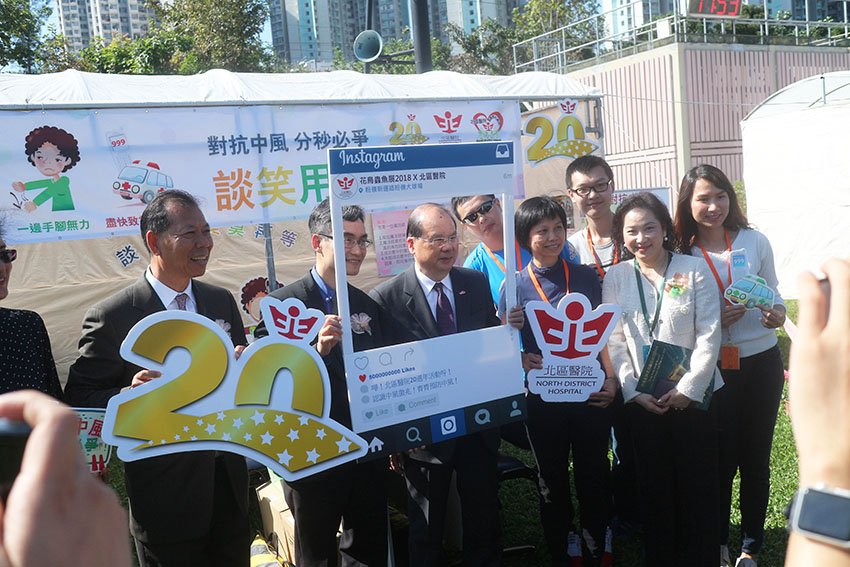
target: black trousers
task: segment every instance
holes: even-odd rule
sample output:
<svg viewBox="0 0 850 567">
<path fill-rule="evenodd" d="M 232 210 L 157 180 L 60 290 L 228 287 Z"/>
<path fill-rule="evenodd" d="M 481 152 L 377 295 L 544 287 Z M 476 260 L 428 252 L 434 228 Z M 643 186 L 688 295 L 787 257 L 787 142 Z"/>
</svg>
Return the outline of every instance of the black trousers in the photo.
<svg viewBox="0 0 850 567">
<path fill-rule="evenodd" d="M 241 511 L 235 499 L 223 460 L 217 457 L 214 492 L 213 496 L 215 504 L 211 524 L 206 536 L 199 539 L 169 543 L 143 542 L 135 539 L 135 546 L 141 567 L 248 567 L 250 563 L 251 534 L 247 515 Z"/>
<path fill-rule="evenodd" d="M 662 415 L 653 414 L 632 402 L 630 420 L 632 424 L 643 523 L 646 563 L 649 567 L 717 567 L 719 551 L 716 514 L 717 474 L 717 438 L 714 412 L 688 408 L 680 411 L 671 409 Z"/>
<path fill-rule="evenodd" d="M 336 535 L 341 521 L 343 529 L 339 547 L 343 567 L 387 566 L 388 548 L 385 461 L 380 459 L 363 463 L 348 463 L 301 480 L 284 484 L 284 495 L 295 519 L 295 562 L 298 567 L 325 567 L 338 565 Z"/>
<path fill-rule="evenodd" d="M 638 505 L 637 477 L 632 436 L 632 427 L 628 420 L 631 413 L 624 403 L 621 390 L 618 389 L 615 399 L 610 406 L 613 420 L 612 433 L 612 448 L 613 458 L 611 470 L 611 488 L 613 500 L 612 516 L 616 516 L 621 522 L 636 524 L 640 522 L 640 511 Z"/>
<path fill-rule="evenodd" d="M 603 552 L 605 530 L 609 517 L 610 492 L 609 479 L 608 441 L 611 427 L 611 408 L 596 408 L 585 403 L 545 403 L 538 395 L 529 394 L 528 399 L 528 416 L 527 427 L 532 450 L 538 466 L 538 484 L 542 525 L 553 565 L 566 565 L 568 560 L 567 547 L 568 532 L 575 531 L 574 519 L 575 513 L 571 498 L 569 470 L 571 452 L 582 529 L 586 532 L 585 543 L 590 553 L 591 564 L 599 561 Z"/>
<path fill-rule="evenodd" d="M 496 566 L 500 564 L 502 547 L 499 510 L 497 452 L 487 447 L 480 433 L 457 438 L 452 458 L 441 463 L 421 461 L 410 458 L 405 458 L 405 476 L 408 492 L 408 515 L 410 527 L 409 550 L 409 566 L 414 567 L 440 567 L 446 564 L 442 557 L 442 543 L 447 501 L 452 473 L 456 472 L 457 486 L 461 507 L 463 536 L 463 567 Z"/>
<path fill-rule="evenodd" d="M 740 370 L 721 370 L 726 385 L 716 392 L 712 405 L 717 411 L 719 438 L 719 509 L 718 513 L 721 544 L 728 544 L 730 515 L 734 476 L 739 469 L 741 475 L 740 496 L 742 551 L 755 555 L 760 551 L 764 537 L 764 525 L 770 490 L 770 458 L 774 429 L 784 383 L 784 370 L 778 345 L 765 351 L 740 359 Z"/>
</svg>

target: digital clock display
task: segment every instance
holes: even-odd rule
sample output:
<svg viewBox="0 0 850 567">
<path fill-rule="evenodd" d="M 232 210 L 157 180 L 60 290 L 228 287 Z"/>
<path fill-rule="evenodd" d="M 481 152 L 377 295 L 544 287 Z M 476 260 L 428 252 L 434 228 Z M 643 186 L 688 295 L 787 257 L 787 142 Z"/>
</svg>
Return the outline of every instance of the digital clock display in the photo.
<svg viewBox="0 0 850 567">
<path fill-rule="evenodd" d="M 739 17 L 741 10 L 741 0 L 688 0 L 688 16 L 725 17 Z"/>
</svg>

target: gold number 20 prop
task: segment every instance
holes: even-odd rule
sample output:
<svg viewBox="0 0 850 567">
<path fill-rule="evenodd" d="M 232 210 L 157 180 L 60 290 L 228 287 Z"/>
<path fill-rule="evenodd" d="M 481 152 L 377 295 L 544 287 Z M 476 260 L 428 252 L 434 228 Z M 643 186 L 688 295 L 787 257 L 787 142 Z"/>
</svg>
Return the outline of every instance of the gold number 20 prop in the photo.
<svg viewBox="0 0 850 567">
<path fill-rule="evenodd" d="M 329 418 L 330 388 L 326 367 L 310 343 L 325 320 L 321 311 L 306 308 L 302 302 L 292 298 L 282 301 L 266 296 L 260 306 L 270 335 L 251 344 L 236 361 L 231 339 L 220 325 L 205 317 L 185 311 L 164 311 L 148 316 L 133 327 L 121 346 L 122 357 L 136 365 L 161 371 L 163 376 L 111 398 L 104 421 L 103 440 L 118 447 L 119 458 L 128 461 L 185 451 L 220 450 L 242 454 L 269 466 L 287 480 L 296 480 L 365 455 L 368 444 L 350 430 Z"/>
</svg>

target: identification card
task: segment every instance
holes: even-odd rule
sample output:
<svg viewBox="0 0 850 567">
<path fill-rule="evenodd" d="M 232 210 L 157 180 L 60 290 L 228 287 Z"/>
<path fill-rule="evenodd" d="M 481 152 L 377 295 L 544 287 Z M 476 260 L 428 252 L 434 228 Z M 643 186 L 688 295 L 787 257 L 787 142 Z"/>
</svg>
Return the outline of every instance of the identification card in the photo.
<svg viewBox="0 0 850 567">
<path fill-rule="evenodd" d="M 737 346 L 731 345 L 721 345 L 721 369 L 728 370 L 740 370 L 739 357 L 739 350 Z"/>
<path fill-rule="evenodd" d="M 651 345 L 644 345 L 642 355 L 643 353 L 643 358 L 642 362 L 645 363 L 648 357 L 651 347 Z"/>
</svg>

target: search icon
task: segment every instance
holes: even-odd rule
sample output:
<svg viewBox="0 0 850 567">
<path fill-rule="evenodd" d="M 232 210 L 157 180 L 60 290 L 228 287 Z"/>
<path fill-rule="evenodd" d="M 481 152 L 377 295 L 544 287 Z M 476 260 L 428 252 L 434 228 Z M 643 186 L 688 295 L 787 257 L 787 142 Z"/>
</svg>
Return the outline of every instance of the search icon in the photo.
<svg viewBox="0 0 850 567">
<path fill-rule="evenodd" d="M 419 429 L 414 426 L 412 426 L 407 429 L 406 433 L 406 437 L 407 441 L 412 443 L 415 442 L 422 442 L 422 440 Z"/>
<path fill-rule="evenodd" d="M 489 423 L 491 420 L 490 412 L 486 408 L 482 408 L 475 413 L 474 418 L 477 424 L 482 425 Z"/>
</svg>

